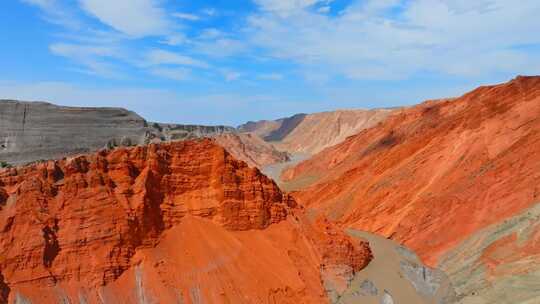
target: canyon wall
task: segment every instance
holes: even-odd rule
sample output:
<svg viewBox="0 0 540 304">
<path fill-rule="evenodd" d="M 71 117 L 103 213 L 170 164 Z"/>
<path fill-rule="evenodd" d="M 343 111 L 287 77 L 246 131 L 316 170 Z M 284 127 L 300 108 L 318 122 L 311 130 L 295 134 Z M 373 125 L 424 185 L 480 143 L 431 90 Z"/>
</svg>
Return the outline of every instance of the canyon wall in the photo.
<svg viewBox="0 0 540 304">
<path fill-rule="evenodd" d="M 512 303 L 513 293 L 502 298 L 503 291 L 514 290 L 521 300 L 526 301 L 540 297 L 538 289 L 530 289 L 530 282 L 538 282 L 539 258 L 534 249 L 538 247 L 537 208 L 539 202 L 540 158 L 540 77 L 527 77 L 521 76 L 507 83 L 481 87 L 458 98 L 430 101 L 400 111 L 376 126 L 361 132 L 284 172 L 285 188 L 298 190 L 292 195 L 314 213 L 323 214 L 343 226 L 377 233 L 407 245 L 417 252 L 428 265 L 437 266 L 448 272 L 458 287 L 462 303 L 490 303 L 489 299 L 497 299 L 503 303 Z M 519 229 L 528 225 L 527 233 Z"/>
<path fill-rule="evenodd" d="M 0 170 L 0 299 L 8 299 L 9 303 L 46 303 L 71 302 L 96 303 L 222 303 L 326 303 L 328 292 L 340 293 L 347 289 L 350 278 L 368 264 L 372 256 L 367 242 L 350 238 L 325 219 L 311 217 L 289 196 L 281 192 L 274 182 L 246 164 L 233 158 L 227 151 L 209 139 L 205 139 L 100 151 L 95 153 Z"/>
<path fill-rule="evenodd" d="M 135 113 L 121 108 L 64 107 L 42 102 L 29 102 L 0 100 L 0 160 L 6 165 L 19 165 L 40 160 L 55 159 L 95 151 L 104 148 L 114 148 L 120 146 L 133 146 L 153 143 L 186 140 L 205 137 L 214 138 L 238 158 L 247 162 L 251 166 L 261 167 L 273 163 L 279 163 L 288 159 L 288 154 L 279 151 L 253 134 L 236 134 L 235 128 L 223 126 L 190 125 L 148 122 Z"/>
<path fill-rule="evenodd" d="M 233 127 L 149 123 L 135 113 L 121 108 L 64 107 L 42 102 L 30 102 L 7 100 L 0 100 L 0 160 L 13 165 L 17 165 L 39 160 L 56 159 L 69 155 L 85 153 L 108 147 L 141 145 L 154 142 L 189 139 L 203 137 L 210 137 L 234 131 Z"/>
</svg>

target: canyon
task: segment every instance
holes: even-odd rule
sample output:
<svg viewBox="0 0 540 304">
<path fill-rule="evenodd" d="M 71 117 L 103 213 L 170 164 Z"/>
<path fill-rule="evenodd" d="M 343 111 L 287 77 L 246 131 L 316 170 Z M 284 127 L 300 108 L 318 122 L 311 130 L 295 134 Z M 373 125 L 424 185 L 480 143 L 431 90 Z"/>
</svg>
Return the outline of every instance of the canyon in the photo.
<svg viewBox="0 0 540 304">
<path fill-rule="evenodd" d="M 41 160 L 54 159 L 96 151 L 105 148 L 111 149 L 116 147 L 144 145 L 154 143 L 186 140 L 206 137 L 215 138 L 239 159 L 245 161 L 251 166 L 260 167 L 289 160 L 288 154 L 277 150 L 271 145 L 251 134 L 238 133 L 235 128 L 226 126 L 187 125 L 166 123 L 149 122 L 134 112 L 120 108 L 99 108 L 59 106 L 44 102 L 28 102 L 8 100 L 0 100 L 0 160 L 11 165 L 19 165 Z"/>
<path fill-rule="evenodd" d="M 538 229 L 538 182 L 540 178 L 540 77 L 520 76 L 507 83 L 480 87 L 458 98 L 428 101 L 416 106 L 400 110 L 375 127 L 361 131 L 340 144 L 327 149 L 283 173 L 284 189 L 289 189 L 298 202 L 317 214 L 324 214 L 340 226 L 372 232 L 389 238 L 410 247 L 430 266 L 438 267 L 447 272 L 457 289 L 460 303 L 512 303 L 516 299 L 524 303 L 532 303 L 540 297 L 539 289 L 531 287 L 539 280 Z"/>
<path fill-rule="evenodd" d="M 538 182 L 540 178 L 540 76 L 520 76 L 506 83 L 480 87 L 459 97 L 427 101 L 411 107 L 368 110 L 343 110 L 310 114 L 298 114 L 284 119 L 249 122 L 236 128 L 221 126 L 200 126 L 148 122 L 131 111 L 113 108 L 72 108 L 43 103 L 0 101 L 0 160 L 8 162 L 8 168 L 0 169 L 0 303 L 52 303 L 63 302 L 98 303 L 219 303 L 533 303 L 540 298 L 540 219 Z"/>
<path fill-rule="evenodd" d="M 187 140 L 197 138 L 214 138 L 238 159 L 260 169 L 275 165 L 280 169 L 272 176 L 278 178 L 282 169 L 296 163 L 290 161 L 291 157 L 303 159 L 327 147 L 339 143 L 348 137 L 385 119 L 393 111 L 384 109 L 376 110 L 343 110 L 310 114 L 300 114 L 274 121 L 249 122 L 236 128 L 227 126 L 188 125 L 169 123 L 149 122 L 134 112 L 120 108 L 67 107 L 44 102 L 32 102 L 9 100 L 0 100 L 0 160 L 11 165 L 19 165 L 41 160 L 58 159 L 67 156 L 93 152 L 103 148 L 143 145 L 153 143 Z"/>
<path fill-rule="evenodd" d="M 0 170 L 0 273 L 3 301 L 10 303 L 247 303 L 329 303 L 353 303 L 360 298 L 374 304 L 378 299 L 408 298 L 420 303 L 434 303 L 453 296 L 453 290 L 444 274 L 425 266 L 407 250 L 396 244 L 384 245 L 387 240 L 366 240 L 370 235 L 352 231 L 348 235 L 325 218 L 311 215 L 289 195 L 281 192 L 275 183 L 259 171 L 238 160 L 210 138 L 133 147 L 124 147 Z M 381 264 L 394 263 L 384 269 L 396 277 L 389 283 L 381 279 L 378 268 L 368 267 L 374 258 L 372 248 L 376 248 Z M 419 271 L 431 274 L 428 278 L 417 275 Z"/>
</svg>

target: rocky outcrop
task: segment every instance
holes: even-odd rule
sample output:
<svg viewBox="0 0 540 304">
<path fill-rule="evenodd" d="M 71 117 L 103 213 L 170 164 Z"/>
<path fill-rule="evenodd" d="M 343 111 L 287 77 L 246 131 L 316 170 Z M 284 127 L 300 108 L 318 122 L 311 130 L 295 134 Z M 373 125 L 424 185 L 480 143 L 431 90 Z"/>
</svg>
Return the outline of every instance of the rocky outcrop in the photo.
<svg viewBox="0 0 540 304">
<path fill-rule="evenodd" d="M 258 171 L 235 159 L 225 150 L 208 139 L 100 151 L 94 154 L 36 163 L 23 167 L 0 170 L 0 189 L 4 202 L 0 211 L 0 268 L 3 278 L 0 282 L 0 297 L 9 293 L 10 304 L 19 299 L 42 303 L 74 302 L 95 303 L 199 302 L 268 303 L 325 303 L 326 295 L 323 285 L 343 280 L 343 273 L 326 274 L 328 269 L 346 269 L 350 275 L 365 267 L 371 259 L 371 252 L 366 242 L 353 241 L 330 223 L 319 225 L 299 207 L 291 197 L 281 192 L 276 184 Z"/>
<path fill-rule="evenodd" d="M 148 123 L 152 129 L 153 133 L 163 141 L 171 141 L 186 140 L 207 137 L 213 137 L 218 136 L 223 134 L 227 134 L 234 133 L 236 130 L 232 127 L 219 125 L 219 126 L 188 125 L 179 124 L 157 123 Z"/>
<path fill-rule="evenodd" d="M 145 120 L 133 112 L 117 108 L 88 108 L 62 107 L 42 102 L 28 102 L 5 100 L 0 100 L 0 160 L 13 164 L 19 164 L 37 160 L 59 158 L 70 154 L 87 152 L 103 148 L 108 145 L 118 144 L 137 144 L 145 142 L 146 124 Z"/>
<path fill-rule="evenodd" d="M 288 153 L 279 151 L 256 135 L 251 133 L 227 133 L 215 137 L 216 143 L 224 147 L 238 159 L 244 161 L 249 165 L 260 169 L 273 164 L 283 163 L 289 161 L 289 157 Z"/>
<path fill-rule="evenodd" d="M 113 148 L 119 146 L 132 146 L 164 141 L 180 140 L 204 137 L 211 137 L 221 134 L 234 131 L 233 127 L 149 123 L 135 113 L 121 108 L 104 108 L 70 107 L 59 106 L 43 102 L 28 102 L 8 100 L 0 100 L 0 161 L 13 165 L 17 165 L 39 160 L 56 159 L 66 156 L 96 151 L 103 148 Z"/>
<path fill-rule="evenodd" d="M 486 240 L 486 247 L 492 240 L 474 236 L 487 227 L 506 227 L 506 221 L 532 207 L 539 201 L 540 160 L 540 77 L 519 77 L 505 84 L 481 87 L 458 98 L 425 102 L 417 106 L 402 110 L 375 127 L 363 131 L 340 144 L 325 150 L 284 173 L 288 186 L 300 190 L 293 195 L 299 202 L 307 205 L 311 212 L 324 214 L 346 226 L 377 233 L 401 242 L 416 251 L 429 266 L 436 266 L 439 262 L 468 257 L 455 249 L 468 240 Z M 539 257 L 526 254 L 522 245 L 513 245 L 512 236 L 493 244 L 494 248 L 505 245 L 506 249 L 483 261 L 497 261 L 487 266 L 498 270 L 494 274 L 504 276 L 503 268 L 520 263 L 526 264 Z M 450 262 L 444 262 L 442 269 L 453 269 L 451 273 L 458 273 L 469 282 L 487 279 L 481 272 L 465 273 Z M 536 268 L 522 269 L 521 279 L 529 277 Z M 473 250 L 484 251 L 482 243 L 474 243 Z M 527 286 L 517 276 L 513 286 Z M 446 256 L 452 252 L 459 255 L 453 258 Z M 471 290 L 466 287 L 458 286 L 460 291 Z M 493 291 L 483 293 L 495 297 Z M 470 279 L 473 274 L 479 277 Z"/>
<path fill-rule="evenodd" d="M 135 113 L 119 108 L 85 108 L 63 107 L 41 102 L 27 102 L 0 100 L 0 162 L 7 165 L 19 165 L 35 161 L 60 158 L 95 151 L 104 148 L 112 149 L 121 146 L 133 146 L 164 142 L 187 140 L 199 138 L 216 138 L 218 142 L 238 159 L 245 161 L 248 165 L 260 168 L 272 164 L 288 161 L 288 154 L 277 150 L 254 134 L 237 133 L 235 128 L 226 126 L 208 126 L 147 122 Z"/>
</svg>

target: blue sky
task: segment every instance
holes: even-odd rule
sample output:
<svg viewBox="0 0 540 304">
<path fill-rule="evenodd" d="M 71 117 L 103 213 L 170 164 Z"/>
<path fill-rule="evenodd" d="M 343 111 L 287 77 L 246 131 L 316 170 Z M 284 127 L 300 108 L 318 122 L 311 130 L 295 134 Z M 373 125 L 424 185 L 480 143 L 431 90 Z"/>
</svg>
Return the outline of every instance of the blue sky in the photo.
<svg viewBox="0 0 540 304">
<path fill-rule="evenodd" d="M 519 74 L 540 74 L 540 2 L 536 0 L 513 1 L 507 0 L 260 0 L 200 0 L 5 0 L 0 5 L 0 64 L 3 68 L 0 78 L 0 98 L 43 100 L 65 105 L 100 106 L 118 106 L 134 110 L 149 120 L 169 122 L 237 125 L 248 120 L 277 118 L 300 112 L 313 112 L 343 108 L 370 108 L 409 105 L 428 99 L 459 95 L 479 85 L 506 81 Z"/>
</svg>

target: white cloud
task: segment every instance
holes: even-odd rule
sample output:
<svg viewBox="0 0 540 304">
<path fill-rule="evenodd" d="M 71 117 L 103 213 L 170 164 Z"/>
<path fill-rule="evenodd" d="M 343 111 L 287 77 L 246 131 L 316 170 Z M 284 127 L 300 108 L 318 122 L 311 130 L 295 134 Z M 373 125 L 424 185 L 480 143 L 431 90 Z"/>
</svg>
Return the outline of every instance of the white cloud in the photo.
<svg viewBox="0 0 540 304">
<path fill-rule="evenodd" d="M 319 1 L 313 0 L 286 1 L 282 0 L 254 0 L 262 10 L 248 18 L 247 39 L 252 46 L 263 49 L 274 58 L 295 62 L 307 69 L 325 70 L 329 75 L 343 75 L 352 79 L 401 79 L 422 72 L 428 72 L 466 76 L 475 76 L 501 72 L 524 73 L 540 66 L 540 54 L 520 50 L 518 46 L 540 44 L 540 24 L 537 20 L 540 13 L 540 2 L 533 0 L 520 1 L 498 0 L 469 1 L 461 0 L 416 0 L 412 1 L 384 0 L 355 1 L 339 14 L 334 16 L 320 14 L 311 7 Z"/>
<path fill-rule="evenodd" d="M 225 34 L 221 31 L 215 28 L 207 28 L 209 29 L 204 29 L 201 33 L 198 38 L 201 39 L 215 39 L 219 37 L 223 37 L 224 35 Z"/>
<path fill-rule="evenodd" d="M 84 68 L 71 68 L 71 70 L 88 74 L 109 78 L 123 78 L 122 74 L 118 72 L 114 65 L 104 60 L 107 58 L 114 58 L 118 59 L 123 57 L 122 52 L 114 47 L 95 45 L 87 45 L 63 43 L 57 43 L 49 46 L 50 51 L 55 55 L 65 57 L 73 61 Z"/>
<path fill-rule="evenodd" d="M 161 8 L 156 0 L 80 0 L 81 6 L 86 12 L 100 20 L 103 23 L 113 28 L 118 31 L 134 37 L 155 36 L 168 34 L 170 30 L 171 24 L 167 17 L 165 10 Z"/>
<path fill-rule="evenodd" d="M 86 29 L 88 30 L 82 31 L 69 32 L 63 33 L 59 33 L 55 34 L 55 38 L 69 41 L 69 43 L 75 43 L 93 45 L 106 45 L 108 46 L 121 44 L 127 38 L 124 34 L 113 31 L 98 30 L 90 28 Z"/>
<path fill-rule="evenodd" d="M 308 7 L 309 7 L 321 2 L 327 2 L 320 0 L 254 0 L 255 3 L 259 5 L 260 8 L 266 11 L 272 12 L 284 17 L 288 16 Z"/>
<path fill-rule="evenodd" d="M 234 33 L 230 33 L 224 32 L 215 28 L 208 28 L 201 31 L 201 32 L 192 43 L 193 50 L 198 53 L 213 57 L 220 58 L 235 56 L 245 52 L 248 50 L 248 46 L 245 41 L 243 41 L 239 38 L 233 38 Z"/>
<path fill-rule="evenodd" d="M 201 68 L 209 68 L 208 64 L 202 61 L 186 56 L 173 52 L 163 50 L 159 49 L 155 49 L 148 52 L 145 57 L 145 61 L 141 65 L 176 65 L 189 66 Z"/>
<path fill-rule="evenodd" d="M 167 12 L 163 0 L 77 0 L 83 10 L 113 29 L 97 31 L 86 24 L 79 30 L 65 31 L 64 35 L 55 35 L 70 43 L 58 43 L 50 46 L 51 53 L 71 59 L 85 72 L 108 77 L 119 77 L 117 68 L 126 63 L 155 73 L 156 67 L 177 66 L 196 68 L 211 68 L 210 64 L 200 59 L 219 62 L 227 57 L 245 60 L 256 65 L 259 60 L 276 59 L 281 62 L 294 63 L 308 83 L 323 83 L 337 76 L 353 79 L 403 79 L 422 73 L 478 77 L 500 73 L 540 73 L 540 53 L 526 49 L 527 45 L 540 45 L 540 24 L 537 20 L 540 13 L 540 2 L 536 0 L 511 1 L 505 0 L 352 0 L 349 5 L 336 14 L 333 0 L 251 0 L 259 7 L 246 19 L 236 19 L 234 25 L 204 29 L 197 36 L 198 28 L 185 32 L 180 19 L 192 21 L 209 18 L 217 13 L 214 9 L 199 10 L 195 14 Z M 58 0 L 19 0 L 42 9 L 47 20 L 67 26 L 83 25 L 86 20 L 71 10 L 76 8 Z M 149 49 L 141 51 L 129 43 L 132 39 L 158 35 L 158 39 L 144 42 Z M 228 82 L 242 77 L 238 72 L 222 73 L 217 64 L 211 64 Z M 182 53 L 158 49 L 159 43 L 171 46 L 181 46 Z M 278 76 L 258 75 L 258 79 L 277 80 Z M 237 16 L 220 11 L 221 15 L 232 19 Z M 191 22 L 185 22 L 184 26 L 190 26 Z"/>
<path fill-rule="evenodd" d="M 115 57 L 119 56 L 119 51 L 111 47 L 82 45 L 63 43 L 57 43 L 50 45 L 50 49 L 52 53 L 58 55 L 72 58 L 93 56 L 108 57 Z"/>
<path fill-rule="evenodd" d="M 331 8 L 330 6 L 323 6 L 319 8 L 318 11 L 318 12 L 322 13 L 326 13 L 330 12 Z"/>
<path fill-rule="evenodd" d="M 79 21 L 72 12 L 62 5 L 56 0 L 20 0 L 24 3 L 35 6 L 41 9 L 44 13 L 43 18 L 48 22 L 68 28 L 73 29 L 78 29 L 82 26 Z"/>
<path fill-rule="evenodd" d="M 178 13 L 173 13 L 172 16 L 180 19 L 192 21 L 196 21 L 200 20 L 200 17 L 196 15 L 192 14 L 184 13 L 176 12 Z"/>
<path fill-rule="evenodd" d="M 198 41 L 194 42 L 193 47 L 196 52 L 217 58 L 235 56 L 247 52 L 249 48 L 246 42 L 237 39 L 223 38 L 219 38 L 214 40 L 210 40 Z"/>
<path fill-rule="evenodd" d="M 172 46 L 177 46 L 185 43 L 189 41 L 188 40 L 186 36 L 184 34 L 180 33 L 175 33 L 177 34 L 170 35 L 166 37 L 165 38 L 165 39 L 160 41 L 160 43 L 165 44 Z"/>
<path fill-rule="evenodd" d="M 156 76 L 168 79 L 179 81 L 184 81 L 190 78 L 190 70 L 185 68 L 154 68 L 149 70 L 149 73 Z"/>
</svg>

